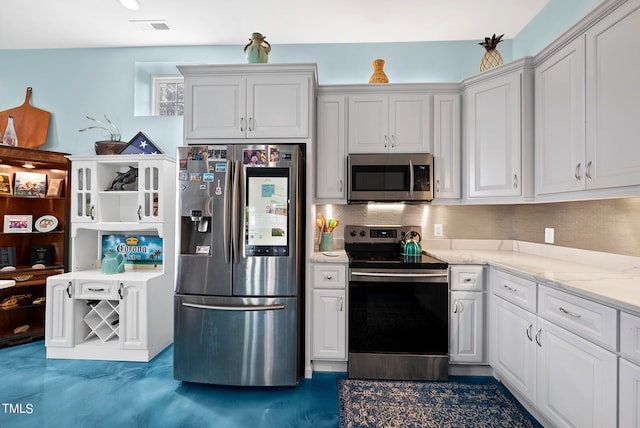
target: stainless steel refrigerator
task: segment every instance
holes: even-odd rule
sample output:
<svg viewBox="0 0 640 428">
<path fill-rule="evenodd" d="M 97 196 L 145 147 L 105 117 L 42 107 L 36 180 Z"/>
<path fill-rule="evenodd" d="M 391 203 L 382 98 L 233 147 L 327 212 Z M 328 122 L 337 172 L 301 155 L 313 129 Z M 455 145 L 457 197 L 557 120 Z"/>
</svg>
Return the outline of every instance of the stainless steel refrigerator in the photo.
<svg viewBox="0 0 640 428">
<path fill-rule="evenodd" d="M 182 381 L 241 386 L 294 386 L 301 375 L 303 300 L 304 149 L 301 145 L 278 145 L 216 145 L 179 147 L 177 151 L 178 232 L 174 340 L 174 377 Z"/>
</svg>

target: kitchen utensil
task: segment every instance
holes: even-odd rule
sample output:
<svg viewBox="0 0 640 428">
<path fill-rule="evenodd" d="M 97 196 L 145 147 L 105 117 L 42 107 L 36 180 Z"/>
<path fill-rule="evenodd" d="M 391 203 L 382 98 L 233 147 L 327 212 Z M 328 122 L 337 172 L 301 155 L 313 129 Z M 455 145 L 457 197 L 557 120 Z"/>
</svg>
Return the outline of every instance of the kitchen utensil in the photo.
<svg viewBox="0 0 640 428">
<path fill-rule="evenodd" d="M 4 129 L 7 123 L 8 116 L 13 116 L 14 120 L 14 125 L 19 143 L 19 147 L 30 148 L 35 148 L 45 144 L 46 140 L 50 116 L 50 112 L 34 107 L 30 105 L 30 100 L 32 88 L 28 87 L 26 91 L 26 95 L 24 103 L 20 106 L 16 107 L 0 112 L 0 128 Z"/>
<path fill-rule="evenodd" d="M 323 221 L 321 218 L 317 218 L 316 220 L 316 224 L 319 229 L 317 241 L 319 245 L 320 242 L 322 233 L 323 233 L 324 229 L 325 226 Z"/>
<path fill-rule="evenodd" d="M 421 241 L 421 237 L 419 233 L 414 231 L 410 231 L 405 237 L 404 242 L 404 254 L 408 256 L 416 256 L 421 254 L 422 250 L 420 242 Z"/>
</svg>

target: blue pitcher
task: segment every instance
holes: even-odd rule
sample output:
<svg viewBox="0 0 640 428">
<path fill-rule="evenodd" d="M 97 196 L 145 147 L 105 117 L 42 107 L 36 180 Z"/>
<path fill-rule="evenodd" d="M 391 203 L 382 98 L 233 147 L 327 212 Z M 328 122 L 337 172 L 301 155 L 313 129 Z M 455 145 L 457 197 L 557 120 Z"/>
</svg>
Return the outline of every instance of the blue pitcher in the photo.
<svg viewBox="0 0 640 428">
<path fill-rule="evenodd" d="M 107 274 L 112 274 L 121 273 L 125 271 L 124 265 L 125 259 L 124 254 L 111 251 L 105 254 L 102 263 L 102 273 Z"/>
</svg>

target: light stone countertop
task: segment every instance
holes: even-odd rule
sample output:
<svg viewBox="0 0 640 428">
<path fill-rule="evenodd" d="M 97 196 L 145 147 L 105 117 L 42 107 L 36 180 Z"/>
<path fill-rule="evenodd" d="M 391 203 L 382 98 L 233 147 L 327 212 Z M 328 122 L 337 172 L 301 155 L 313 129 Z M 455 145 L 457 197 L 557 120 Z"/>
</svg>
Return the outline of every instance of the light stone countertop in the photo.
<svg viewBox="0 0 640 428">
<path fill-rule="evenodd" d="M 640 316 L 640 258 L 543 244 L 536 244 L 518 241 L 462 240 L 435 240 L 423 243 L 423 249 L 430 255 L 452 264 L 487 264 L 527 276 L 538 282 L 543 282 L 561 290 L 567 291 Z"/>
<path fill-rule="evenodd" d="M 323 252 L 317 251 L 312 254 L 310 260 L 313 263 L 348 263 L 349 261 L 348 257 L 344 249 L 338 249 L 340 250 L 327 251 Z"/>
</svg>

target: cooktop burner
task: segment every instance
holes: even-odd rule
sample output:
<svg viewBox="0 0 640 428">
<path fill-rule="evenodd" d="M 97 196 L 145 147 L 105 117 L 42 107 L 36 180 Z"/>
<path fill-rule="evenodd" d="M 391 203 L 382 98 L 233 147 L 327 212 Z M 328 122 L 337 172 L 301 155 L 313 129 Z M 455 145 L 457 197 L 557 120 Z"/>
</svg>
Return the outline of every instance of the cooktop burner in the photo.
<svg viewBox="0 0 640 428">
<path fill-rule="evenodd" d="M 421 239 L 421 226 L 369 226 L 347 225 L 345 229 L 345 249 L 350 260 L 350 268 L 396 268 L 445 269 L 449 267 L 447 263 L 428 255 L 423 251 L 421 255 L 409 256 L 402 254 L 402 240 L 409 237 L 414 231 L 414 238 Z"/>
</svg>

